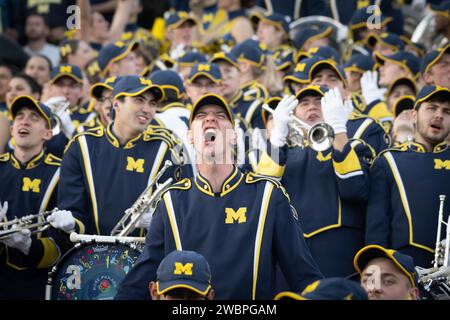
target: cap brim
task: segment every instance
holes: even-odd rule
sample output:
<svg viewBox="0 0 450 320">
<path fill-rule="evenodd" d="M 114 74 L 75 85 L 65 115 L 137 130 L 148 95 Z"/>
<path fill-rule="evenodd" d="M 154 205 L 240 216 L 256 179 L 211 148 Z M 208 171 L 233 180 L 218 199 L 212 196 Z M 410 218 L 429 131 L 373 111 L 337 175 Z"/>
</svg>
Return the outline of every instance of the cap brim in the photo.
<svg viewBox="0 0 450 320">
<path fill-rule="evenodd" d="M 416 100 L 414 107 L 415 109 L 422 103 L 430 99 L 435 95 L 444 92 L 445 94 L 446 92 L 450 99 L 450 89 L 448 89 L 444 87 L 440 87 L 438 88 L 427 95 L 426 96 Z"/>
<path fill-rule="evenodd" d="M 197 101 L 193 106 L 191 113 L 191 115 L 189 121 L 189 125 L 191 125 L 194 119 L 197 110 L 202 107 L 206 105 L 216 105 L 221 107 L 225 109 L 234 129 L 234 120 L 230 109 L 228 105 L 225 100 L 221 97 L 217 95 L 213 94 L 209 94 L 204 96 L 197 100 Z"/>
<path fill-rule="evenodd" d="M 412 96 L 404 96 L 400 98 L 394 103 L 394 104 L 392 112 L 394 116 L 395 117 L 396 117 L 402 112 L 406 110 L 410 110 L 414 108 L 415 102 L 415 98 Z"/>
<path fill-rule="evenodd" d="M 218 83 L 222 80 L 214 78 L 212 75 L 206 72 L 199 72 L 195 74 L 190 78 L 189 79 L 189 83 L 192 83 L 196 79 L 201 76 L 204 76 L 208 78 L 212 81 L 216 83 Z"/>
<path fill-rule="evenodd" d="M 17 96 L 13 101 L 10 108 L 13 119 L 14 119 L 18 109 L 22 107 L 32 107 L 36 108 L 43 118 L 47 121 L 49 128 L 52 128 L 52 120 L 48 116 L 42 109 L 40 105 L 31 97 L 27 96 Z"/>
<path fill-rule="evenodd" d="M 309 84 L 310 82 L 310 80 L 308 79 L 301 79 L 292 75 L 288 75 L 283 78 L 283 82 L 291 81 L 300 84 Z"/>
<path fill-rule="evenodd" d="M 339 68 L 328 60 L 321 60 L 317 62 L 310 68 L 309 73 L 309 79 L 311 83 L 312 83 L 314 72 L 315 70 L 321 66 L 327 66 L 334 70 L 338 76 L 342 81 L 344 84 L 346 88 L 347 86 L 347 80 L 346 80 L 344 75 L 340 72 Z"/>
<path fill-rule="evenodd" d="M 292 292 L 279 292 L 274 298 L 274 300 L 310 300 L 304 297 L 299 294 Z"/>
<path fill-rule="evenodd" d="M 112 91 L 113 89 L 114 88 L 103 83 L 97 83 L 93 85 L 92 84 L 90 91 L 90 95 L 92 98 L 99 99 L 101 98 L 103 90 L 108 90 Z"/>
<path fill-rule="evenodd" d="M 209 284 L 205 284 L 192 281 L 188 281 L 181 279 L 178 280 L 170 281 L 162 283 L 159 281 L 156 282 L 157 292 L 159 294 L 163 294 L 169 291 L 174 289 L 181 288 L 187 289 L 195 292 L 203 296 L 207 296 L 206 295 L 212 286 Z"/>
<path fill-rule="evenodd" d="M 63 73 L 59 73 L 50 80 L 50 83 L 53 84 L 58 80 L 63 77 L 67 77 L 71 78 L 77 82 L 82 84 L 83 82 L 83 80 L 79 78 L 72 74 Z"/>
<path fill-rule="evenodd" d="M 417 93 L 417 87 L 415 83 L 412 79 L 405 77 L 402 77 L 398 78 L 391 83 L 388 88 L 387 95 L 388 96 L 390 95 L 395 87 L 395 86 L 400 85 L 409 85 L 413 88 L 415 96 Z"/>
<path fill-rule="evenodd" d="M 425 69 L 423 73 L 423 74 L 427 73 L 432 66 L 437 63 L 438 59 L 439 61 L 443 55 L 447 53 L 450 53 L 450 43 L 443 48 L 435 58 L 428 63 L 427 64 Z"/>
<path fill-rule="evenodd" d="M 168 25 L 167 26 L 168 29 L 171 28 L 175 29 L 182 25 L 184 23 L 188 21 L 190 21 L 194 23 L 194 25 L 197 25 L 198 23 L 196 19 L 192 17 L 184 17 L 186 18 L 181 18 L 176 22 L 172 24 Z"/>
<path fill-rule="evenodd" d="M 239 64 L 228 57 L 226 56 L 221 57 L 211 58 L 210 62 L 212 63 L 216 63 L 220 61 L 224 61 L 227 62 L 235 67 L 239 70 Z"/>
<path fill-rule="evenodd" d="M 138 42 L 134 41 L 127 46 L 123 48 L 125 48 L 123 52 L 122 52 L 118 55 L 110 60 L 105 67 L 104 70 L 101 70 L 101 75 L 105 76 L 105 75 L 109 69 L 109 68 L 113 62 L 114 63 L 122 59 L 128 54 L 132 51 L 136 50 L 139 46 L 140 46 Z"/>
<path fill-rule="evenodd" d="M 376 258 L 383 257 L 387 258 L 394 262 L 395 265 L 407 276 L 411 283 L 414 288 L 415 286 L 415 282 L 413 278 L 410 273 L 406 270 L 394 256 L 393 254 L 384 248 L 378 245 L 368 245 L 359 251 L 356 255 L 354 259 L 354 266 L 360 275 L 370 261 Z"/>
<path fill-rule="evenodd" d="M 314 94 L 319 95 L 323 97 L 324 95 L 324 93 L 318 88 L 310 86 L 311 87 L 307 87 L 300 90 L 296 93 L 296 99 L 299 100 L 308 95 Z"/>
<path fill-rule="evenodd" d="M 147 91 L 148 91 L 154 95 L 156 100 L 159 101 L 163 100 L 165 96 L 165 94 L 161 87 L 156 85 L 151 85 L 149 86 L 142 86 L 135 89 L 130 92 L 121 92 L 115 95 L 113 99 L 116 99 L 123 96 L 134 97 L 139 95 Z"/>
</svg>

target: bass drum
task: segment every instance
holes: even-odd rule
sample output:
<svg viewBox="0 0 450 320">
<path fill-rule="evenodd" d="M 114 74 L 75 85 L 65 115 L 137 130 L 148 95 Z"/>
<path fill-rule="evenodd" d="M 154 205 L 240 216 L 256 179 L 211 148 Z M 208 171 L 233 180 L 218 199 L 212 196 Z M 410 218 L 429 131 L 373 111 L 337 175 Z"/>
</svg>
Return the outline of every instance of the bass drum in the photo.
<svg viewBox="0 0 450 320">
<path fill-rule="evenodd" d="M 77 244 L 60 259 L 49 274 L 46 290 L 46 300 L 110 300 L 114 298 L 123 279 L 133 266 L 142 251 L 139 248 L 132 244 L 118 242 L 114 243 L 99 243 L 92 241 Z"/>
</svg>

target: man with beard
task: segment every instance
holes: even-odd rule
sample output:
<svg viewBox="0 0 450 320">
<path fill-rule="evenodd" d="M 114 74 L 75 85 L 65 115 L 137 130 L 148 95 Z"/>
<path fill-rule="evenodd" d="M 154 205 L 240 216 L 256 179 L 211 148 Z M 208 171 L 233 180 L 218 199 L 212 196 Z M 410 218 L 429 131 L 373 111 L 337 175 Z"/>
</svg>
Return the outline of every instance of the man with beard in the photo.
<svg viewBox="0 0 450 320">
<path fill-rule="evenodd" d="M 410 255 L 419 266 L 429 267 L 433 259 L 434 248 L 438 220 L 439 202 L 439 195 L 449 195 L 450 175 L 450 150 L 446 143 L 450 130 L 450 89 L 433 86 L 425 86 L 417 95 L 413 113 L 413 118 L 416 125 L 414 141 L 383 151 L 374 162 L 370 172 L 371 181 L 367 217 L 366 243 L 371 244 L 377 244 L 387 248 L 391 248 L 405 254 Z M 450 212 L 448 203 L 444 208 L 444 213 Z"/>
</svg>

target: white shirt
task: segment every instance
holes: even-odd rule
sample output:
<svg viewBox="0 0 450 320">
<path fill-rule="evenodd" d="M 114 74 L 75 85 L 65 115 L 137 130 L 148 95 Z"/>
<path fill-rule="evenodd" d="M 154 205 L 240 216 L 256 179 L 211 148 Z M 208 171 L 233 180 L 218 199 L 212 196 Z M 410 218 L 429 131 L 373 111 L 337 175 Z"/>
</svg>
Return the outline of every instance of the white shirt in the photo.
<svg viewBox="0 0 450 320">
<path fill-rule="evenodd" d="M 50 44 L 46 43 L 42 49 L 38 51 L 33 51 L 27 46 L 24 47 L 24 50 L 30 55 L 36 55 L 40 54 L 45 56 L 49 58 L 52 63 L 52 67 L 58 66 L 60 63 L 60 56 L 59 49 L 57 46 Z"/>
</svg>

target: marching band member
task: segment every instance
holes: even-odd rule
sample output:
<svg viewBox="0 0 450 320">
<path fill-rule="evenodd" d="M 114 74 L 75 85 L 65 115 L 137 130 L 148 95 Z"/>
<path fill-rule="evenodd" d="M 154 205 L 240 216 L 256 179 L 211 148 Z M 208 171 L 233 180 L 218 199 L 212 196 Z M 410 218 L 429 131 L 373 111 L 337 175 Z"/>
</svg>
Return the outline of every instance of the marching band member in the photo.
<svg viewBox="0 0 450 320">
<path fill-rule="evenodd" d="M 432 51 L 426 54 L 424 58 L 422 58 L 421 65 L 421 72 L 422 78 L 426 85 L 432 85 L 450 88 L 450 44 Z"/>
<path fill-rule="evenodd" d="M 354 266 L 360 275 L 361 279 L 361 286 L 367 291 L 369 300 L 417 300 L 419 297 L 418 280 L 418 276 L 413 259 L 409 256 L 394 250 L 385 248 L 377 245 L 368 245 L 363 248 L 355 255 L 354 262 Z"/>
<path fill-rule="evenodd" d="M 58 200 L 59 207 L 72 211 L 77 221 L 77 232 L 90 234 L 109 235 L 113 228 L 123 215 L 124 211 L 134 202 L 159 171 L 161 164 L 170 159 L 177 163 L 161 179 L 172 177 L 177 181 L 183 175 L 189 176 L 189 168 L 179 164 L 179 156 L 175 149 L 177 143 L 168 130 L 160 127 L 148 126 L 156 111 L 157 102 L 164 97 L 162 89 L 147 79 L 137 76 L 125 76 L 114 85 L 113 96 L 112 123 L 107 127 L 97 127 L 80 133 L 72 139 L 66 150 L 61 167 L 61 180 L 59 185 Z M 149 216 L 144 215 L 139 223 L 138 227 L 147 227 Z"/>
<path fill-rule="evenodd" d="M 275 276 L 278 264 L 292 291 L 300 291 L 308 284 L 322 277 L 305 243 L 297 216 L 290 206 L 288 197 L 280 183 L 273 179 L 251 173 L 243 174 L 234 164 L 234 148 L 236 141 L 233 118 L 229 106 L 222 97 L 212 94 L 208 94 L 199 99 L 194 105 L 190 120 L 189 138 L 197 153 L 196 161 L 199 173 L 195 178 L 181 181 L 170 188 L 163 194 L 152 220 L 148 234 L 144 251 L 132 269 L 123 281 L 115 299 L 145 299 L 148 295 L 147 283 L 156 279 L 156 270 L 161 260 L 171 251 L 188 248 L 202 254 L 210 264 L 212 273 L 212 284 L 215 289 L 217 299 L 272 299 L 275 294 Z M 184 264 L 181 272 L 189 272 Z"/>
<path fill-rule="evenodd" d="M 450 151 L 445 141 L 450 132 L 450 89 L 433 86 L 426 86 L 417 94 L 413 115 L 416 128 L 413 142 L 407 142 L 397 147 L 383 151 L 375 161 L 371 169 L 371 182 L 367 216 L 366 244 L 377 244 L 387 248 L 391 248 L 412 257 L 418 266 L 429 267 L 433 259 L 433 248 L 435 243 L 438 217 L 439 195 L 448 193 L 450 182 Z"/>
<path fill-rule="evenodd" d="M 268 127 L 273 126 L 270 135 L 270 145 L 280 148 L 280 152 L 270 156 L 266 153 L 262 155 L 258 164 L 257 173 L 278 177 L 292 199 L 292 203 L 297 210 L 307 243 L 315 260 L 326 277 L 344 277 L 353 273 L 352 261 L 355 254 L 364 243 L 364 214 L 368 191 L 368 172 L 371 159 L 375 156 L 369 146 L 361 140 L 349 140 L 347 133 L 348 117 L 352 110 L 344 104 L 337 88 L 326 93 L 326 87 L 309 86 L 297 92 L 298 106 L 290 110 L 281 108 L 282 103 L 275 109 L 273 117 L 269 122 Z M 332 127 L 336 135 L 333 145 L 322 151 L 315 151 L 312 145 L 287 148 L 288 123 L 292 121 L 291 110 L 295 116 L 309 125 L 313 125 L 324 121 Z M 279 161 L 275 160 L 274 156 L 279 156 Z M 317 201 L 318 194 L 321 200 Z"/>
<path fill-rule="evenodd" d="M 51 139 L 53 122 L 51 110 L 45 105 L 40 103 L 28 96 L 19 96 L 13 102 L 10 109 L 13 119 L 11 132 L 16 144 L 14 151 L 0 155 L 0 178 L 2 182 L 0 190 L 0 224 L 27 215 L 33 215 L 53 209 L 56 203 L 56 190 L 59 178 L 61 159 L 43 150 L 44 143 Z M 29 229 L 24 229 L 0 240 L 0 299 L 44 299 L 45 285 L 49 267 L 58 259 L 61 253 L 57 243 L 58 239 L 57 234 L 50 235 L 49 230 L 32 234 Z M 48 218 L 52 226 L 68 232 L 74 227 L 75 222 L 70 213 L 66 211 L 55 211 Z M 44 222 L 44 218 L 32 222 Z M 17 224 L 9 228 L 21 228 Z M 6 230 L 2 228 L 0 233 Z"/>
</svg>

